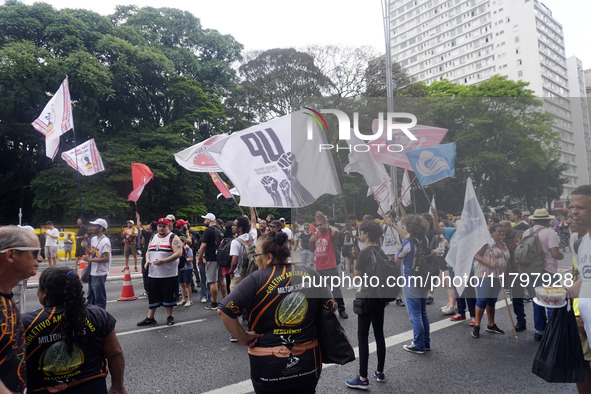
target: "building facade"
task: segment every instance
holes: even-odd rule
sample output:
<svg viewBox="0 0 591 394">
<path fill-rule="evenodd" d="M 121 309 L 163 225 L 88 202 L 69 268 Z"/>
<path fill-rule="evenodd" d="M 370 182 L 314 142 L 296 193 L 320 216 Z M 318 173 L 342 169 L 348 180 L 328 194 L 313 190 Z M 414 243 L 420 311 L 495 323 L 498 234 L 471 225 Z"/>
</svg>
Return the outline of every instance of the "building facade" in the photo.
<svg viewBox="0 0 591 394">
<path fill-rule="evenodd" d="M 572 116 L 567 65 L 565 54 L 563 33 L 561 24 L 553 18 L 551 10 L 538 0 L 390 0 L 390 23 L 392 60 L 400 64 L 413 80 L 429 83 L 444 79 L 460 84 L 477 84 L 496 74 L 507 76 L 510 80 L 525 80 L 538 97 L 543 98 L 545 109 L 555 116 L 554 128 L 561 135 L 557 148 L 560 152 L 560 159 L 569 166 L 564 175 L 567 180 L 562 198 L 565 202 L 574 187 L 589 183 L 588 149 L 576 149 L 576 140 L 589 134 L 588 116 L 586 126 L 574 127 Z"/>
</svg>

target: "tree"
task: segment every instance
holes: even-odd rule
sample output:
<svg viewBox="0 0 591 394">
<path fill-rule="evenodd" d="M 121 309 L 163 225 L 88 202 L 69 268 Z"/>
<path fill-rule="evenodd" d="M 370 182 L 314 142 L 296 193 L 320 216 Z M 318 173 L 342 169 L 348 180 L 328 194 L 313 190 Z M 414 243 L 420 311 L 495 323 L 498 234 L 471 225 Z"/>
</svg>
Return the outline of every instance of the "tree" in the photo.
<svg viewBox="0 0 591 394">
<path fill-rule="evenodd" d="M 366 46 L 357 48 L 331 45 L 324 46 L 315 45 L 306 47 L 305 52 L 311 55 L 314 59 L 314 63 L 323 75 L 327 77 L 331 83 L 325 93 L 325 95 L 347 98 L 360 97 L 367 89 L 369 75 L 366 71 L 368 67 L 368 63 L 377 56 L 375 50 L 371 47 Z"/>
<path fill-rule="evenodd" d="M 430 116 L 436 125 L 450 129 L 444 142 L 457 142 L 456 175 L 463 183 L 469 175 L 479 190 L 485 205 L 492 206 L 511 203 L 516 200 L 526 200 L 527 204 L 544 203 L 546 199 L 559 197 L 562 190 L 560 172 L 564 169 L 558 162 L 554 147 L 559 136 L 552 128 L 552 116 L 542 110 L 542 104 L 527 87 L 528 83 L 521 81 L 516 82 L 497 75 L 477 85 L 466 86 L 454 84 L 445 80 L 433 83 L 427 87 Z M 555 170 L 548 168 L 550 162 Z M 438 186 L 434 186 L 434 190 L 440 190 Z"/>
<path fill-rule="evenodd" d="M 382 55 L 371 60 L 365 72 L 366 76 L 366 86 L 365 96 L 370 97 L 386 97 L 386 64 L 385 55 Z M 398 63 L 392 61 L 392 86 L 394 94 L 401 91 L 406 87 L 411 84 L 411 80 Z"/>
<path fill-rule="evenodd" d="M 304 98 L 322 95 L 323 90 L 330 88 L 330 81 L 314 63 L 313 57 L 308 54 L 298 51 L 292 48 L 272 49 L 263 52 L 254 59 L 240 66 L 239 71 L 243 80 L 241 84 L 248 98 L 248 105 L 257 107 L 260 120 L 264 120 L 285 115 L 299 108 L 299 104 Z"/>
<path fill-rule="evenodd" d="M 236 85 L 237 77 L 231 63 L 239 60 L 242 46 L 231 37 L 210 29 L 203 29 L 198 19 L 189 13 L 175 9 L 127 6 L 118 8 L 114 15 L 107 17 L 82 9 L 57 10 L 43 2 L 28 6 L 13 0 L 8 0 L 0 9 L 0 26 L 4 34 L 0 38 L 0 124 L 0 179 L 6 185 L 0 192 L 3 204 L 0 208 L 0 223 L 14 222 L 19 208 L 23 208 L 25 222 L 38 223 L 50 218 L 57 222 L 72 221 L 79 215 L 78 192 L 74 170 L 66 165 L 59 157 L 53 162 L 46 158 L 44 139 L 30 125 L 66 76 L 69 76 L 77 144 L 94 137 L 107 171 L 80 180 L 84 217 L 104 216 L 116 222 L 133 216 L 134 207 L 126 201 L 131 185 L 130 164 L 141 161 L 151 168 L 155 176 L 145 189 L 139 207 L 155 217 L 178 212 L 195 218 L 217 204 L 213 189 L 206 175 L 187 172 L 176 164 L 173 154 L 214 134 L 228 130 L 225 102 Z M 71 130 L 61 137 L 60 152 L 75 147 Z"/>
</svg>

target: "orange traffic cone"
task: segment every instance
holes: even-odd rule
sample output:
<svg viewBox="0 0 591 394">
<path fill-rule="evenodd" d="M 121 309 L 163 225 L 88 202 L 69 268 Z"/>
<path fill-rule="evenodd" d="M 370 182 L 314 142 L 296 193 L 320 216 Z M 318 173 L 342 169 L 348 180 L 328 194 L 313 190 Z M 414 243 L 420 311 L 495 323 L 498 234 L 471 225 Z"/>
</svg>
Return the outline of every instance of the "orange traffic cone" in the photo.
<svg viewBox="0 0 591 394">
<path fill-rule="evenodd" d="M 87 264 L 85 260 L 81 259 L 80 262 L 79 266 L 79 270 L 84 270 L 85 267 L 86 269 Z"/>
<path fill-rule="evenodd" d="M 122 290 L 121 297 L 116 300 L 119 301 L 132 301 L 137 299 L 138 297 L 134 295 L 134 291 L 131 278 L 129 267 L 125 267 L 124 274 L 124 280 Z"/>
</svg>

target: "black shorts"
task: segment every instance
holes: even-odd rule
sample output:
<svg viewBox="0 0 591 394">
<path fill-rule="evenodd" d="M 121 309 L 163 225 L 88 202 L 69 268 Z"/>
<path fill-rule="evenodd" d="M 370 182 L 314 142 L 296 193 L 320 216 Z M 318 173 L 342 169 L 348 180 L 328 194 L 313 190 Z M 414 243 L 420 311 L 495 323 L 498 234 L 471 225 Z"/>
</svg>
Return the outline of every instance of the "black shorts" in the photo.
<svg viewBox="0 0 591 394">
<path fill-rule="evenodd" d="M 160 306 L 172 307 L 177 305 L 178 291 L 179 287 L 178 276 L 162 278 L 149 278 L 148 287 L 148 294 L 149 308 L 156 308 Z"/>
<path fill-rule="evenodd" d="M 85 248 L 84 248 L 81 246 L 76 245 L 75 257 L 81 257 L 85 255 Z"/>
</svg>

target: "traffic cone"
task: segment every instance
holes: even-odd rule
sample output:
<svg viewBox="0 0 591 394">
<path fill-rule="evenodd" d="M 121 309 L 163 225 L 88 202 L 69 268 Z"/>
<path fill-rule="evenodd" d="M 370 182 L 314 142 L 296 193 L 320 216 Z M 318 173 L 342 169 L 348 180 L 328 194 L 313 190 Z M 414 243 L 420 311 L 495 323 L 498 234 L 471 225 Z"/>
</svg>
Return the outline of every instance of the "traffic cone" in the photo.
<svg viewBox="0 0 591 394">
<path fill-rule="evenodd" d="M 85 260 L 81 259 L 80 262 L 79 266 L 79 270 L 84 270 L 85 267 L 86 269 L 87 264 Z"/>
<path fill-rule="evenodd" d="M 124 273 L 124 280 L 122 290 L 121 297 L 116 300 L 119 301 L 132 301 L 137 299 L 138 297 L 134 295 L 134 291 L 131 278 L 129 267 L 126 267 Z"/>
</svg>

